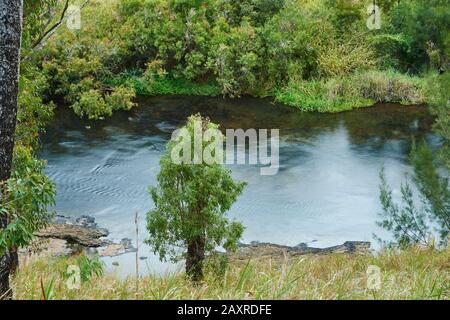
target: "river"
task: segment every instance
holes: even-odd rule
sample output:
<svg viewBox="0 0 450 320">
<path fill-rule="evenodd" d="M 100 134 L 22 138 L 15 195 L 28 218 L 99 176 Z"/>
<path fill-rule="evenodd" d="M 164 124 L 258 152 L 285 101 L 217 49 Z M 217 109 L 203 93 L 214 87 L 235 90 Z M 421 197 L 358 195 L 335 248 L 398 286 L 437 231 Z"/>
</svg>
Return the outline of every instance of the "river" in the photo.
<svg viewBox="0 0 450 320">
<path fill-rule="evenodd" d="M 246 228 L 242 242 L 257 241 L 293 245 L 303 242 L 319 247 L 340 244 L 348 240 L 373 241 L 373 234 L 388 238 L 386 233 L 376 226 L 377 215 L 381 210 L 378 197 L 379 171 L 384 165 L 389 182 L 394 188 L 394 196 L 398 198 L 400 183 L 411 169 L 407 161 L 412 138 L 434 140 L 430 132 L 433 120 L 424 107 L 408 107 L 387 104 L 336 114 L 305 113 L 273 103 L 266 99 L 243 98 L 234 100 L 218 98 L 169 96 L 138 99 L 139 106 L 129 112 L 118 112 L 106 120 L 93 122 L 79 119 L 69 110 L 60 107 L 46 133 L 42 137 L 43 147 L 39 156 L 48 161 L 46 171 L 57 186 L 57 213 L 68 216 L 93 215 L 100 226 L 109 229 L 112 239 L 135 238 L 134 214 L 138 211 L 140 219 L 140 256 L 147 258 L 141 261 L 143 272 L 161 272 L 174 270 L 174 265 L 159 262 L 142 243 L 145 239 L 145 214 L 153 205 L 147 187 L 156 183 L 160 157 L 173 130 L 182 124 L 188 115 L 199 112 L 224 128 L 280 129 L 280 170 L 276 176 L 261 176 L 258 165 L 230 165 L 235 179 L 247 181 L 248 186 L 230 212 L 230 216 L 242 222 Z M 134 273 L 134 252 L 122 256 L 105 259 L 107 269 L 122 274 Z M 118 262 L 119 266 L 113 266 L 111 262 Z"/>
</svg>

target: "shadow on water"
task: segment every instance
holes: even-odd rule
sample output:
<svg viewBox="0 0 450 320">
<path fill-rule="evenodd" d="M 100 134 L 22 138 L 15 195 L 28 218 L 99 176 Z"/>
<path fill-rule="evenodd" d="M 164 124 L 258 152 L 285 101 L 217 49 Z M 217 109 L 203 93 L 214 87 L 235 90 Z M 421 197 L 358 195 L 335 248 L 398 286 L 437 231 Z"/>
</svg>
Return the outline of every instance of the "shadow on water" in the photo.
<svg viewBox="0 0 450 320">
<path fill-rule="evenodd" d="M 243 195 L 234 206 L 231 215 L 246 226 L 243 242 L 258 240 L 290 245 L 314 241 L 316 246 L 334 245 L 349 240 L 372 240 L 372 233 L 387 236 L 374 225 L 381 207 L 378 200 L 378 173 L 383 164 L 390 182 L 397 191 L 404 176 L 411 169 L 406 161 L 411 145 L 411 138 L 435 140 L 430 131 L 433 120 L 424 107 L 406 107 L 388 104 L 336 114 L 305 113 L 279 105 L 272 104 L 270 100 L 247 98 L 232 100 L 216 98 L 171 96 L 169 97 L 139 98 L 139 107 L 129 112 L 119 112 L 107 120 L 92 122 L 78 119 L 70 110 L 60 109 L 42 139 L 44 146 L 40 156 L 48 160 L 47 172 L 57 185 L 57 212 L 67 215 L 94 215 L 101 226 L 108 228 L 114 238 L 133 237 L 134 227 L 134 212 L 139 211 L 141 218 L 141 229 L 145 229 L 145 214 L 153 205 L 147 191 L 148 185 L 155 184 L 159 165 L 159 159 L 173 130 L 182 125 L 190 114 L 199 113 L 220 124 L 222 129 L 279 128 L 281 136 L 280 149 L 280 172 L 274 176 L 260 176 L 258 166 L 232 166 L 234 177 L 249 183 Z M 161 263 L 144 247 L 141 255 L 148 257 L 149 270 L 160 272 L 170 266 Z M 122 271 L 133 270 L 133 254 L 107 260 L 119 260 Z"/>
</svg>

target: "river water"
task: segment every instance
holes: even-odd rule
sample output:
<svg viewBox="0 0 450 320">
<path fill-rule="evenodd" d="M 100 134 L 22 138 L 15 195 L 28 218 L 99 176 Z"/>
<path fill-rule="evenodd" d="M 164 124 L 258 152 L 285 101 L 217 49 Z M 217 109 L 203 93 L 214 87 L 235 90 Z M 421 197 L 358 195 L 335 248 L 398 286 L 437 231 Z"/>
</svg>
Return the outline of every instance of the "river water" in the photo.
<svg viewBox="0 0 450 320">
<path fill-rule="evenodd" d="M 141 261 L 142 271 L 160 273 L 178 268 L 168 263 L 161 263 L 142 243 L 145 239 L 145 213 L 154 206 L 148 192 L 148 186 L 156 183 L 160 157 L 173 130 L 180 126 L 190 114 L 199 112 L 224 128 L 280 129 L 280 170 L 276 176 L 261 176 L 258 165 L 230 165 L 235 179 L 247 181 L 248 186 L 230 212 L 230 216 L 242 222 L 246 228 L 242 242 L 258 241 L 294 245 L 304 242 L 317 247 L 336 245 L 348 240 L 373 241 L 373 234 L 388 238 L 386 233 L 376 226 L 377 215 L 381 210 L 378 198 L 379 172 L 383 165 L 394 191 L 394 196 L 398 197 L 400 184 L 410 169 L 407 160 L 412 138 L 433 140 L 430 130 L 433 120 L 423 107 L 406 107 L 395 105 L 383 105 L 336 114 L 303 113 L 284 106 L 274 104 L 265 99 L 242 98 L 234 100 L 198 97 L 169 96 L 139 99 L 139 107 L 129 112 L 119 112 L 106 120 L 94 122 L 79 119 L 70 111 L 60 107 L 54 121 L 42 137 L 43 147 L 40 156 L 48 161 L 46 171 L 57 186 L 57 213 L 68 216 L 93 215 L 100 226 L 109 229 L 112 239 L 119 240 L 125 237 L 135 239 L 134 214 L 138 212 L 140 219 L 140 256 L 147 258 Z M 122 274 L 134 273 L 134 252 L 117 257 L 106 258 L 107 269 Z M 118 266 L 112 266 L 112 262 L 118 262 Z"/>
</svg>

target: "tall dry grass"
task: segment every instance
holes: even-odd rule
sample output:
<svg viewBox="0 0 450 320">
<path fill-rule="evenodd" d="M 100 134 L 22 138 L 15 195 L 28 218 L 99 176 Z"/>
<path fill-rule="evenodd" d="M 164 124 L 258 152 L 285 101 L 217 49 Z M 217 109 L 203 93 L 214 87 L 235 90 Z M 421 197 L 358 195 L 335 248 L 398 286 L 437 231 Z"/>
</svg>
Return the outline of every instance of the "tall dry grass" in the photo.
<svg viewBox="0 0 450 320">
<path fill-rule="evenodd" d="M 44 290 L 52 299 L 450 299 L 450 249 L 440 250 L 416 247 L 399 251 L 384 251 L 374 256 L 362 256 L 342 254 L 315 256 L 303 256 L 291 259 L 279 259 L 231 260 L 229 267 L 224 276 L 219 278 L 209 272 L 201 285 L 193 286 L 185 277 L 183 273 L 168 274 L 162 276 L 150 275 L 140 278 L 138 287 L 134 276 L 121 280 L 113 275 L 96 276 L 81 285 L 80 289 L 69 290 L 64 279 L 59 276 L 71 261 L 66 258 L 33 261 L 23 265 L 13 281 L 14 299 L 42 299 Z M 379 267 L 381 272 L 381 289 L 369 289 L 367 285 L 367 268 L 372 265 Z"/>
</svg>

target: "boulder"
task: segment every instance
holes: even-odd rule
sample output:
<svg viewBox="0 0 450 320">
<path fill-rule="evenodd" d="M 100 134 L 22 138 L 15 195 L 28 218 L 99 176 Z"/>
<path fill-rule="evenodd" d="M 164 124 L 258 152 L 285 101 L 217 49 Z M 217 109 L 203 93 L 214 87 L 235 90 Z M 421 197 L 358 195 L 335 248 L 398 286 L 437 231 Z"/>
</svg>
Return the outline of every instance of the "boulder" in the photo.
<svg viewBox="0 0 450 320">
<path fill-rule="evenodd" d="M 131 239 L 125 238 L 120 241 L 120 243 L 111 243 L 105 247 L 99 248 L 98 252 L 101 257 L 112 257 L 116 256 L 130 252 L 136 252 L 136 248 L 133 247 Z"/>
<path fill-rule="evenodd" d="M 108 235 L 103 229 L 82 227 L 77 225 L 67 224 L 52 224 L 46 228 L 36 233 L 36 236 L 43 238 L 49 238 L 66 240 L 70 244 L 78 244 L 85 247 L 101 247 L 110 244 L 110 241 L 99 239 Z"/>
</svg>

